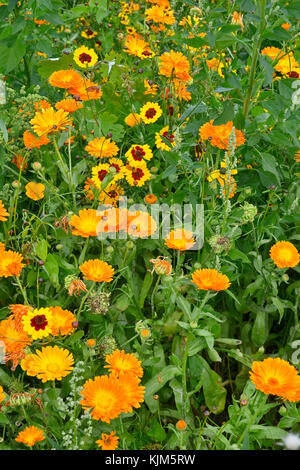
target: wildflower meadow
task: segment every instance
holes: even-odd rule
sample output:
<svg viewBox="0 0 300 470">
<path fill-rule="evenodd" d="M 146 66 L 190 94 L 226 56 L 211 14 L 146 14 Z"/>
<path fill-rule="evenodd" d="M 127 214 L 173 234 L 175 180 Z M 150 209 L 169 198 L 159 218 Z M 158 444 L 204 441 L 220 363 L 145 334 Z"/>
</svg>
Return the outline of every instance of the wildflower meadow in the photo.
<svg viewBox="0 0 300 470">
<path fill-rule="evenodd" d="M 299 267 L 300 59 L 300 0 L 97 0 L 7 0 L 0 3 L 0 450 L 174 451 L 291 450 L 300 449 L 300 326 L 298 312 L 300 288 Z"/>
</svg>

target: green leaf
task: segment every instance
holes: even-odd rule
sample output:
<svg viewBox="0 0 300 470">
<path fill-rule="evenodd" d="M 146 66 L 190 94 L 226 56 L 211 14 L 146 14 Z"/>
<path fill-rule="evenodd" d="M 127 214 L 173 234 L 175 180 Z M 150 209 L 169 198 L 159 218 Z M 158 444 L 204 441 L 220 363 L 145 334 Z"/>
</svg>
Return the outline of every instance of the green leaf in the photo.
<svg viewBox="0 0 300 470">
<path fill-rule="evenodd" d="M 228 253 L 228 257 L 232 260 L 234 260 L 241 259 L 243 263 L 250 263 L 250 261 L 248 257 L 241 251 L 235 248 L 231 248 L 229 252 Z"/>
<path fill-rule="evenodd" d="M 10 424 L 10 422 L 4 413 L 0 412 L 0 424 Z"/>
<path fill-rule="evenodd" d="M 8 141 L 8 134 L 7 129 L 5 123 L 1 118 L 0 120 L 0 130 L 3 134 L 4 139 L 7 144 Z"/>
<path fill-rule="evenodd" d="M 225 407 L 226 397 L 227 391 L 222 385 L 222 381 L 220 376 L 216 372 L 212 371 L 206 362 L 202 372 L 203 390 L 206 404 L 212 413 L 216 414 L 221 413 Z"/>
<path fill-rule="evenodd" d="M 48 252 L 48 244 L 46 240 L 45 239 L 41 239 L 36 243 L 34 248 L 37 255 L 41 260 L 46 261 L 47 256 Z"/>
<path fill-rule="evenodd" d="M 104 19 L 108 14 L 107 5 L 107 0 L 101 0 L 100 4 L 98 7 L 96 14 L 96 20 L 98 23 Z"/>
<path fill-rule="evenodd" d="M 38 68 L 38 72 L 40 76 L 44 79 L 48 79 L 51 74 L 56 71 L 61 70 L 66 70 L 70 68 L 70 65 L 74 65 L 75 64 L 71 55 L 64 55 L 64 56 L 60 58 L 57 60 L 43 60 L 41 61 L 37 64 Z"/>
<path fill-rule="evenodd" d="M 285 306 L 278 297 L 271 297 L 272 302 L 276 307 L 278 310 L 280 315 L 279 319 L 279 323 L 280 323 L 284 314 L 284 310 Z"/>
<path fill-rule="evenodd" d="M 139 304 L 140 308 L 143 308 L 145 299 L 148 293 L 153 281 L 153 275 L 149 272 L 147 272 L 144 278 L 144 279 L 141 291 L 140 296 Z"/>
<path fill-rule="evenodd" d="M 207 109 L 207 107 L 205 103 L 203 102 L 201 102 L 194 105 L 189 106 L 182 114 L 179 119 L 180 122 L 184 121 L 187 117 L 191 118 L 190 117 L 197 113 L 205 113 Z"/>
<path fill-rule="evenodd" d="M 181 374 L 181 370 L 177 367 L 170 365 L 164 368 L 145 384 L 145 402 L 149 408 L 152 413 L 157 412 L 158 408 L 158 404 L 156 400 L 154 400 L 153 395 L 157 393 L 168 381 Z"/>
<path fill-rule="evenodd" d="M 45 263 L 44 268 L 46 272 L 48 275 L 50 281 L 56 288 L 59 287 L 59 276 L 58 278 L 59 272 L 59 266 L 57 261 L 55 255 L 51 254 L 49 254 Z"/>
<path fill-rule="evenodd" d="M 158 419 L 153 418 L 153 421 L 151 422 L 151 426 L 149 431 L 147 431 L 147 436 L 148 436 L 155 442 L 161 442 L 165 439 L 167 435 L 165 431 L 161 425 L 157 420 Z"/>
<path fill-rule="evenodd" d="M 1 55 L 0 70 L 4 73 L 8 73 L 14 69 L 20 64 L 21 60 L 25 54 L 26 50 L 26 42 L 25 42 L 22 34 L 21 33 L 11 47 L 1 47 Z"/>
<path fill-rule="evenodd" d="M 221 115 L 217 118 L 214 121 L 214 125 L 221 125 L 233 120 L 234 116 L 234 106 L 232 102 L 228 100 L 226 102 L 225 100 L 223 107 L 223 111 Z"/>
<path fill-rule="evenodd" d="M 257 347 L 259 347 L 263 345 L 266 340 L 268 336 L 267 319 L 267 314 L 263 311 L 258 311 L 256 315 L 255 321 L 253 326 L 251 335 L 251 339 Z"/>
</svg>

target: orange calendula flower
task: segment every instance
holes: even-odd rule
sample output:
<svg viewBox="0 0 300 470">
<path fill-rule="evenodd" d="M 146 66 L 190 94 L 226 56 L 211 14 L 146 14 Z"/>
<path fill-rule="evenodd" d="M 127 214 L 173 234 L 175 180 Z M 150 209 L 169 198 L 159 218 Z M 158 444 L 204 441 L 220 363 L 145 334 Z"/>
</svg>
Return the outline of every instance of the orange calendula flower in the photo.
<svg viewBox="0 0 300 470">
<path fill-rule="evenodd" d="M 263 49 L 262 48 L 261 53 L 262 55 L 266 55 L 272 59 L 272 61 L 273 61 L 278 59 L 285 54 L 285 52 L 278 48 L 274 47 L 267 47 Z"/>
<path fill-rule="evenodd" d="M 140 110 L 140 116 L 142 120 L 145 124 L 148 124 L 156 122 L 162 114 L 162 110 L 158 104 L 153 102 L 147 102 Z"/>
<path fill-rule="evenodd" d="M 11 163 L 16 165 L 18 169 L 22 171 L 26 169 L 27 167 L 28 166 L 25 158 L 18 154 L 15 154 L 14 158 L 12 159 Z"/>
<path fill-rule="evenodd" d="M 45 440 L 45 436 L 43 431 L 35 426 L 27 426 L 23 431 L 19 432 L 18 436 L 15 439 L 16 441 L 24 444 L 29 447 L 33 446 L 38 442 Z"/>
<path fill-rule="evenodd" d="M 25 347 L 31 344 L 32 340 L 28 335 L 28 334 L 21 329 L 12 316 L 11 316 L 6 319 L 0 322 L 0 341 L 4 344 L 5 362 L 12 361 L 12 366 L 13 370 L 16 368 L 20 361 L 25 355 L 24 351 Z"/>
<path fill-rule="evenodd" d="M 244 29 L 243 19 L 243 15 L 240 13 L 236 11 L 234 11 L 232 17 L 232 24 L 240 25 L 241 27 L 242 32 Z"/>
<path fill-rule="evenodd" d="M 44 194 L 45 186 L 41 183 L 30 182 L 25 186 L 26 192 L 26 196 L 30 198 L 31 199 L 36 201 L 44 198 Z"/>
<path fill-rule="evenodd" d="M 159 257 L 155 259 L 150 259 L 150 261 L 153 265 L 153 269 L 151 273 L 152 275 L 154 271 L 159 275 L 170 275 L 172 271 L 172 266 L 170 262 L 165 258 L 161 257 Z"/>
<path fill-rule="evenodd" d="M 22 263 L 23 259 L 23 257 L 20 253 L 11 251 L 12 250 L 7 250 L 9 251 L 3 251 L 1 252 L 0 263 L 0 277 L 6 277 L 15 276 L 19 277 L 22 269 L 22 268 L 26 265 Z"/>
<path fill-rule="evenodd" d="M 74 60 L 79 67 L 84 68 L 88 68 L 92 67 L 97 63 L 98 59 L 98 57 L 93 48 L 90 49 L 85 46 L 81 46 L 81 47 L 75 50 L 73 56 Z"/>
<path fill-rule="evenodd" d="M 69 88 L 69 92 L 74 96 L 74 99 L 84 101 L 88 101 L 94 99 L 100 99 L 102 95 L 102 91 L 100 86 L 98 84 L 87 79 L 84 79 L 79 85 Z"/>
<path fill-rule="evenodd" d="M 33 309 L 31 306 L 20 304 L 13 304 L 8 306 L 10 310 L 12 315 L 10 316 L 14 319 L 15 325 L 18 330 L 23 330 L 23 325 L 22 320 L 23 316 Z"/>
<path fill-rule="evenodd" d="M 199 130 L 199 134 L 202 140 L 209 140 L 212 146 L 218 147 L 220 149 L 228 149 L 228 140 L 233 128 L 233 122 L 229 121 L 225 124 L 217 126 L 213 126 L 213 120 L 204 124 Z M 245 142 L 245 138 L 243 132 L 235 129 L 236 147 L 241 145 Z"/>
<path fill-rule="evenodd" d="M 34 105 L 34 109 L 38 111 L 42 109 L 47 109 L 51 107 L 51 105 L 48 101 L 44 100 L 40 100 L 39 102 L 35 102 Z"/>
<path fill-rule="evenodd" d="M 72 113 L 83 107 L 82 103 L 79 102 L 72 98 L 68 98 L 70 99 L 65 99 L 60 101 L 55 104 L 55 108 L 58 110 L 61 109 L 69 113 Z"/>
<path fill-rule="evenodd" d="M 71 373 L 74 367 L 74 359 L 72 354 L 67 349 L 59 348 L 57 345 L 53 346 L 42 347 L 42 350 L 38 350 L 33 354 L 27 355 L 21 362 L 21 368 L 30 376 L 35 376 L 44 383 L 50 380 L 60 380 Z"/>
<path fill-rule="evenodd" d="M 155 204 L 157 201 L 157 196 L 156 196 L 153 194 L 147 194 L 144 199 L 145 202 L 149 204 Z"/>
<path fill-rule="evenodd" d="M 139 124 L 141 122 L 141 118 L 139 114 L 137 113 L 130 113 L 124 120 L 125 124 L 129 125 L 128 126 L 132 127 Z"/>
<path fill-rule="evenodd" d="M 128 211 L 127 216 L 128 221 L 127 224 L 127 233 L 134 238 L 146 238 L 155 233 L 157 229 L 157 224 L 153 217 L 149 214 L 147 212 L 141 211 L 132 212 Z"/>
<path fill-rule="evenodd" d="M 98 158 L 102 158 L 107 157 L 109 158 L 114 156 L 118 154 L 119 150 L 119 147 L 109 138 L 102 137 L 100 138 L 96 138 L 88 143 L 88 144 L 85 148 L 85 149 L 89 154 Z"/>
<path fill-rule="evenodd" d="M 75 316 L 71 311 L 63 309 L 59 306 L 53 307 L 48 307 L 52 315 L 51 328 L 51 334 L 57 336 L 61 335 L 64 336 L 69 335 L 73 333 L 75 329 L 74 324 L 76 324 L 77 320 Z"/>
<path fill-rule="evenodd" d="M 300 398 L 300 377 L 298 374 L 297 369 L 286 361 L 279 358 L 268 358 L 261 361 L 254 361 L 250 371 L 250 379 L 255 384 L 256 388 L 266 394 L 270 394 L 278 396 L 284 399 L 288 399 L 290 401 L 298 401 Z"/>
<path fill-rule="evenodd" d="M 130 413 L 133 411 L 133 407 L 138 409 L 144 400 L 145 387 L 140 385 L 140 379 L 135 375 L 129 374 L 125 374 L 118 380 L 122 390 L 121 394 L 123 402 L 123 413 Z"/>
<path fill-rule="evenodd" d="M 105 360 L 108 365 L 105 365 L 104 368 L 107 368 L 111 374 L 119 378 L 126 374 L 131 374 L 137 377 L 143 377 L 143 370 L 141 366 L 141 361 L 138 360 L 134 354 L 127 353 L 123 350 L 116 349 L 112 354 L 106 356 Z"/>
<path fill-rule="evenodd" d="M 71 297 L 73 295 L 75 296 L 80 295 L 81 291 L 86 292 L 87 292 L 87 289 L 85 284 L 82 280 L 78 279 L 73 279 L 70 284 L 68 288 L 68 293 Z"/>
<path fill-rule="evenodd" d="M 146 21 L 152 21 L 155 23 L 171 25 L 175 23 L 175 18 L 172 10 L 164 5 L 165 6 L 155 5 L 145 11 L 146 19 Z"/>
<path fill-rule="evenodd" d="M 123 398 L 122 389 L 120 382 L 116 377 L 103 375 L 105 376 L 98 376 L 93 379 L 90 379 L 86 381 L 81 392 L 80 392 L 83 398 L 80 403 L 84 409 L 91 409 L 91 415 L 94 420 L 101 420 L 107 423 L 116 418 L 120 415 L 127 404 Z"/>
<path fill-rule="evenodd" d="M 130 55 L 133 55 L 140 58 L 141 59 L 149 58 L 153 56 L 153 53 L 149 47 L 149 43 L 146 42 L 140 35 L 135 32 L 132 32 L 134 33 L 128 35 L 125 40 L 124 47 L 125 52 Z"/>
<path fill-rule="evenodd" d="M 299 163 L 300 163 L 300 150 L 298 150 L 295 155 L 295 157 L 294 157 L 296 162 Z"/>
<path fill-rule="evenodd" d="M 0 404 L 3 400 L 4 402 L 5 397 L 4 390 L 3 392 L 3 388 L 0 384 Z"/>
<path fill-rule="evenodd" d="M 171 230 L 171 231 L 165 240 L 165 244 L 168 248 L 175 249 L 182 251 L 188 250 L 188 249 L 192 248 L 195 244 L 195 240 L 194 240 L 192 232 L 184 230 L 185 229 L 177 229 L 175 230 Z"/>
<path fill-rule="evenodd" d="M 284 268 L 294 267 L 298 265 L 299 261 L 299 253 L 295 246 L 291 243 L 287 241 L 279 241 L 271 247 L 270 252 L 270 257 L 274 262 L 276 266 L 283 269 Z"/>
<path fill-rule="evenodd" d="M 290 29 L 291 25 L 290 23 L 283 23 L 281 26 L 282 28 L 288 31 Z"/>
<path fill-rule="evenodd" d="M 1 200 L 0 201 L 0 221 L 6 221 L 8 216 L 9 216 L 9 214 L 6 210 Z"/>
<path fill-rule="evenodd" d="M 108 434 L 103 433 L 102 432 L 101 439 L 96 441 L 97 445 L 103 449 L 101 450 L 116 450 L 118 446 L 119 438 L 119 437 L 115 435 L 117 431 L 113 431 L 113 432 L 108 435 Z"/>
<path fill-rule="evenodd" d="M 185 430 L 187 426 L 186 422 L 183 420 L 179 420 L 176 424 L 176 428 L 181 431 Z"/>
<path fill-rule="evenodd" d="M 169 78 L 176 78 L 184 83 L 189 82 L 192 78 L 189 73 L 189 62 L 187 58 L 180 52 L 174 52 L 172 49 L 170 52 L 166 52 L 159 57 L 159 74 L 165 76 Z"/>
<path fill-rule="evenodd" d="M 95 339 L 88 339 L 86 343 L 88 347 L 93 347 L 97 344 L 96 343 Z"/>
<path fill-rule="evenodd" d="M 23 140 L 25 147 L 29 149 L 34 148 L 39 148 L 44 145 L 47 145 L 50 141 L 46 135 L 39 137 L 34 136 L 30 131 L 26 130 L 23 135 Z"/>
<path fill-rule="evenodd" d="M 51 85 L 58 88 L 67 89 L 79 87 L 82 85 L 84 80 L 82 76 L 77 72 L 74 70 L 70 69 L 68 70 L 61 70 L 53 72 L 50 76 L 48 80 L 50 84 Z"/>
<path fill-rule="evenodd" d="M 40 339 L 49 336 L 52 332 L 51 326 L 52 324 L 52 313 L 49 308 L 39 308 L 41 309 L 36 309 L 32 311 L 28 311 L 27 314 L 23 316 L 22 320 L 23 326 L 23 330 L 34 340 Z"/>
<path fill-rule="evenodd" d="M 97 226 L 102 220 L 101 216 L 97 215 L 97 211 L 93 209 L 84 209 L 79 211 L 79 215 L 72 215 L 70 222 L 70 226 L 74 227 L 72 234 L 86 238 L 90 236 L 97 236 Z"/>
<path fill-rule="evenodd" d="M 214 269 L 201 269 L 195 271 L 192 275 L 192 282 L 197 286 L 199 290 L 208 290 L 219 291 L 228 289 L 231 284 L 228 277 Z"/>
<path fill-rule="evenodd" d="M 72 123 L 69 113 L 60 109 L 56 112 L 52 107 L 50 108 L 41 110 L 41 111 L 36 113 L 33 119 L 30 120 L 30 122 L 33 126 L 34 131 L 38 136 L 42 136 L 61 131 L 67 129 Z"/>
<path fill-rule="evenodd" d="M 84 279 L 89 280 L 96 282 L 111 282 L 113 278 L 114 273 L 114 269 L 107 263 L 98 259 L 93 259 L 85 262 L 79 267 L 80 271 L 84 274 Z"/>
</svg>

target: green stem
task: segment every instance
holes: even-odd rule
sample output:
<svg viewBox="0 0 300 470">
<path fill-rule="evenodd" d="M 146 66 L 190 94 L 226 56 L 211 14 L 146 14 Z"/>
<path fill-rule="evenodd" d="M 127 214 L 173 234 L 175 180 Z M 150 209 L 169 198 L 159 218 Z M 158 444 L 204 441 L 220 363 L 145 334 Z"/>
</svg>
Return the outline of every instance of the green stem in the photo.
<svg viewBox="0 0 300 470">
<path fill-rule="evenodd" d="M 16 281 L 21 292 L 23 296 L 25 305 L 29 305 L 29 304 L 27 296 L 26 289 L 23 288 L 19 279 L 16 275 L 15 277 Z"/>
<path fill-rule="evenodd" d="M 259 36 L 257 41 L 254 41 L 253 48 L 253 53 L 251 65 L 250 70 L 249 87 L 247 95 L 244 103 L 243 110 L 243 115 L 246 120 L 248 112 L 251 98 L 255 82 L 255 77 L 258 57 L 262 40 L 262 36 L 265 28 L 265 14 L 266 0 L 260 0 L 260 19 Z"/>
</svg>

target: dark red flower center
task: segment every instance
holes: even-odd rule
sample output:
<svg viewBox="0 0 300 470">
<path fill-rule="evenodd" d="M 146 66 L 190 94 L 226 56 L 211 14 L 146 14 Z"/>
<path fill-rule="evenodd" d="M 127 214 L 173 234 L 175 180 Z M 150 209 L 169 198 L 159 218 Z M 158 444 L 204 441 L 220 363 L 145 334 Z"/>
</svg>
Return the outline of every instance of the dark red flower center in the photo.
<svg viewBox="0 0 300 470">
<path fill-rule="evenodd" d="M 153 118 L 156 114 L 157 113 L 156 109 L 152 108 L 150 108 L 146 111 L 145 116 L 149 119 Z"/>
<path fill-rule="evenodd" d="M 103 169 L 98 172 L 98 177 L 100 181 L 103 181 L 108 172 L 106 172 L 108 171 Z"/>
<path fill-rule="evenodd" d="M 117 196 L 117 192 L 114 190 L 113 190 L 108 193 L 109 195 L 109 197 L 114 198 L 118 197 Z"/>
<path fill-rule="evenodd" d="M 135 148 L 131 150 L 132 155 L 135 161 L 136 160 L 141 161 L 143 156 L 145 155 L 145 151 L 139 146 L 136 146 Z"/>
<path fill-rule="evenodd" d="M 144 175 L 144 173 L 142 169 L 140 168 L 134 168 L 132 172 L 132 176 L 134 180 L 140 180 Z"/>
<path fill-rule="evenodd" d="M 42 330 L 40 329 L 45 330 L 45 329 L 48 324 L 48 322 L 45 315 L 37 315 L 31 319 L 31 326 L 37 331 Z"/>
<path fill-rule="evenodd" d="M 91 57 L 90 55 L 86 53 L 82 53 L 81 55 L 80 53 L 79 59 L 81 63 L 87 62 L 90 63 L 92 58 Z"/>
<path fill-rule="evenodd" d="M 91 36 L 94 34 L 92 30 L 87 30 L 86 33 L 86 35 Z"/>
<path fill-rule="evenodd" d="M 172 143 L 173 141 L 174 143 L 174 135 L 171 134 L 170 136 L 168 133 L 169 132 L 165 132 L 162 134 L 164 138 L 168 140 L 168 141 Z"/>
<path fill-rule="evenodd" d="M 110 168 L 113 167 L 115 168 L 117 173 L 121 172 L 120 171 L 120 166 L 118 164 L 114 163 L 110 165 Z"/>
<path fill-rule="evenodd" d="M 290 78 L 299 78 L 299 74 L 295 71 L 290 71 L 292 72 L 288 72 L 287 74 L 289 77 Z"/>
</svg>

